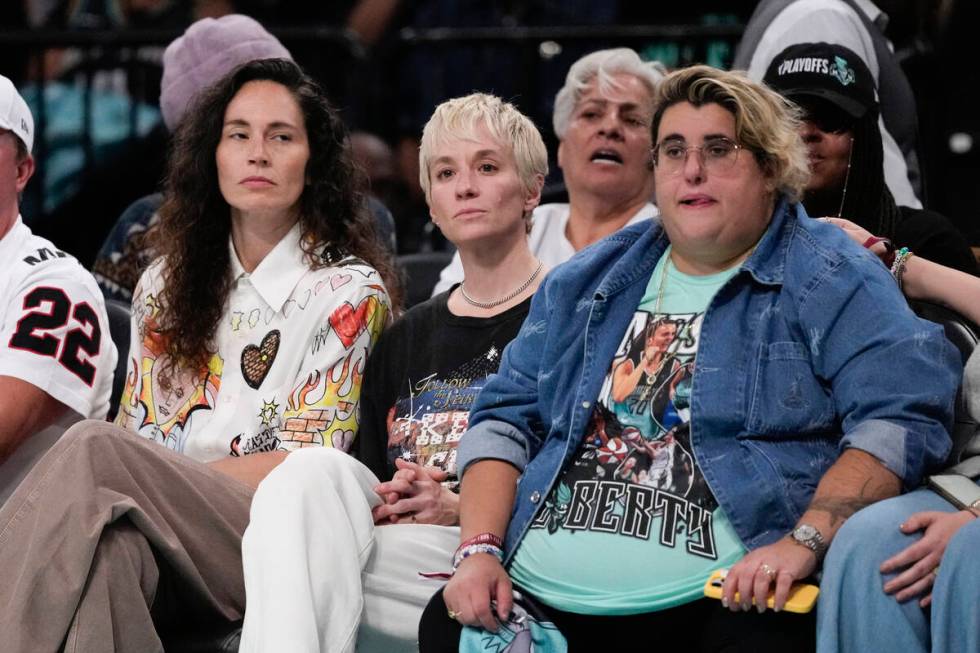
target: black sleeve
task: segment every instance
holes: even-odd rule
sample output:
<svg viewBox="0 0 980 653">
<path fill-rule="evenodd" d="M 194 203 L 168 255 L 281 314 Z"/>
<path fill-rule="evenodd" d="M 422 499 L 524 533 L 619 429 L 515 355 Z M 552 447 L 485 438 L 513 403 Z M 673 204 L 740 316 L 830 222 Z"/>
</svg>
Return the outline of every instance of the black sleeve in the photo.
<svg viewBox="0 0 980 653">
<path fill-rule="evenodd" d="M 947 218 L 933 211 L 915 210 L 901 207 L 903 218 L 896 230 L 895 245 L 908 247 L 913 253 L 933 262 L 980 277 L 976 260 L 967 240 Z"/>
<path fill-rule="evenodd" d="M 385 405 L 384 397 L 391 394 L 385 389 L 386 369 L 386 342 L 391 333 L 390 328 L 381 337 L 368 359 L 362 384 L 360 424 L 358 433 L 351 450 L 351 454 L 366 466 L 382 481 L 390 480 L 392 474 L 388 468 L 387 459 L 388 434 L 387 429 L 387 413 L 390 406 Z"/>
</svg>

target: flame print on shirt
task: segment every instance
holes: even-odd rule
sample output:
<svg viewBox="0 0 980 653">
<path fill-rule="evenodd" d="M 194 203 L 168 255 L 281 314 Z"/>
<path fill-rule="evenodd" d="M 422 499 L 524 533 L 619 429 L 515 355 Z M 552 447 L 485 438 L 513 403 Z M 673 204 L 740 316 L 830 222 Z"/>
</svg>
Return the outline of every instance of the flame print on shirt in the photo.
<svg viewBox="0 0 980 653">
<path fill-rule="evenodd" d="M 173 450 L 182 452 L 188 435 L 187 424 L 192 414 L 198 410 L 213 408 L 220 388 L 223 360 L 216 354 L 212 355 L 206 366 L 195 372 L 178 368 L 165 372 L 167 365 L 166 343 L 159 329 L 158 318 L 161 308 L 153 293 L 147 295 L 142 310 L 143 316 L 141 320 L 142 348 L 138 359 L 133 356 L 120 402 L 120 411 L 115 423 L 156 441 Z"/>
<path fill-rule="evenodd" d="M 266 429 L 252 438 L 239 437 L 239 442 L 232 442 L 232 452 L 244 454 L 272 449 L 289 450 L 313 446 L 330 446 L 349 452 L 358 428 L 358 404 L 367 355 L 388 321 L 388 305 L 378 296 L 372 295 L 362 299 L 356 307 L 347 301 L 335 309 L 327 319 L 329 334 L 323 328 L 311 344 L 311 352 L 314 356 L 321 350 L 323 338 L 336 337 L 346 350 L 346 355 L 325 371 L 315 369 L 304 377 L 289 393 L 277 428 Z M 370 286 L 383 293 L 381 286 Z"/>
<path fill-rule="evenodd" d="M 283 448 L 292 449 L 310 446 L 331 446 L 345 451 L 349 450 L 357 429 L 356 407 L 362 381 L 366 354 L 362 352 L 352 352 L 343 360 L 325 373 L 316 370 L 298 387 L 289 395 L 279 434 Z"/>
</svg>

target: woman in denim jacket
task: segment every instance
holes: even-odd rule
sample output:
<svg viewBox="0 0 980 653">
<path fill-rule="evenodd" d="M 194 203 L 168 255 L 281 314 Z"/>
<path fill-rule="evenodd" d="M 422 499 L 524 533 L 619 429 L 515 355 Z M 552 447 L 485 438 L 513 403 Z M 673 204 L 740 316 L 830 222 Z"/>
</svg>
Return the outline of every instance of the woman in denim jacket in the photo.
<svg viewBox="0 0 980 653">
<path fill-rule="evenodd" d="M 534 298 L 529 318 L 472 410 L 469 429 L 460 446 L 462 540 L 455 576 L 428 608 L 420 629 L 421 650 L 455 650 L 460 625 L 481 627 L 506 641 L 521 627 L 507 622 L 513 603 L 512 580 L 539 610 L 537 616 L 558 626 L 572 650 L 594 650 L 613 637 L 627 641 L 665 629 L 682 633 L 698 650 L 718 650 L 734 642 L 745 650 L 808 649 L 813 647 L 812 621 L 784 615 L 732 615 L 755 607 L 762 612 L 771 593 L 779 612 L 793 582 L 813 575 L 837 529 L 856 509 L 917 485 L 924 472 L 942 462 L 951 444 L 947 432 L 959 375 L 958 358 L 939 327 L 915 318 L 881 263 L 828 224 L 810 220 L 796 201 L 807 178 L 807 164 L 795 110 L 772 92 L 740 75 L 698 66 L 673 73 L 661 85 L 652 125 L 659 221 L 628 228 L 592 246 L 552 272 Z M 671 322 L 669 355 L 673 372 L 666 376 L 637 345 L 662 321 Z M 701 598 L 701 588 L 714 569 L 729 567 L 721 604 Z M 617 378 L 637 378 L 648 386 L 617 403 L 610 388 Z M 460 646 L 491 634 L 465 628 Z M 552 626 L 530 633 L 540 643 Z"/>
</svg>

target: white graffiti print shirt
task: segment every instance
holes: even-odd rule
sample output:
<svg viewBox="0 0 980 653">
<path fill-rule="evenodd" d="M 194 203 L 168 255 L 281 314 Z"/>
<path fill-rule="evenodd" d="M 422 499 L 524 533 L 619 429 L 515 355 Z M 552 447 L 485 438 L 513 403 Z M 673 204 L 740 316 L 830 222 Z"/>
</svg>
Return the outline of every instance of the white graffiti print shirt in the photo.
<svg viewBox="0 0 980 653">
<path fill-rule="evenodd" d="M 330 446 L 349 451 L 358 430 L 361 382 L 367 356 L 389 319 L 389 298 L 378 273 L 364 262 L 351 258 L 329 267 L 311 269 L 300 246 L 300 232 L 297 224 L 250 274 L 242 268 L 230 240 L 233 285 L 216 336 L 216 350 L 205 368 L 198 370 L 179 369 L 167 375 L 165 345 L 159 333 L 164 261 L 158 261 L 145 272 L 134 294 L 130 360 L 117 423 L 177 451 L 203 461 L 273 450 L 292 450 L 309 446 Z"/>
</svg>

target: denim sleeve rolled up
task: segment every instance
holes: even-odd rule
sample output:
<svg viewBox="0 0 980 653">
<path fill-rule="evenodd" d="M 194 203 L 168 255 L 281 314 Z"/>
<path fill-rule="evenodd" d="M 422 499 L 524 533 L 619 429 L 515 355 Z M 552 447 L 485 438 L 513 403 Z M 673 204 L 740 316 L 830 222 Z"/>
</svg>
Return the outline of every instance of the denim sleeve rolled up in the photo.
<svg viewBox="0 0 980 653">
<path fill-rule="evenodd" d="M 959 357 L 939 326 L 915 317 L 887 269 L 869 252 L 854 243 L 837 227 L 808 218 L 800 205 L 780 201 L 765 234 L 740 269 L 715 295 L 704 314 L 691 392 L 691 440 L 693 452 L 714 495 L 747 549 L 769 544 L 789 532 L 806 509 L 823 474 L 847 447 L 869 452 L 902 479 L 906 489 L 916 486 L 926 472 L 942 463 L 952 445 L 948 434 L 961 368 Z M 625 229 L 587 248 L 551 272 L 536 294 L 520 335 L 506 348 L 498 374 L 490 379 L 473 406 L 469 430 L 460 443 L 458 467 L 464 475 L 466 466 L 479 459 L 505 460 L 522 471 L 505 546 L 511 556 L 562 469 L 577 450 L 612 359 L 658 261 L 669 243 L 658 220 Z"/>
</svg>

